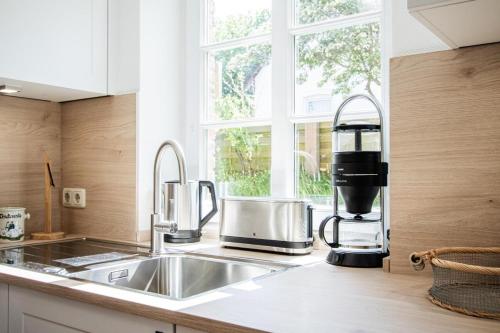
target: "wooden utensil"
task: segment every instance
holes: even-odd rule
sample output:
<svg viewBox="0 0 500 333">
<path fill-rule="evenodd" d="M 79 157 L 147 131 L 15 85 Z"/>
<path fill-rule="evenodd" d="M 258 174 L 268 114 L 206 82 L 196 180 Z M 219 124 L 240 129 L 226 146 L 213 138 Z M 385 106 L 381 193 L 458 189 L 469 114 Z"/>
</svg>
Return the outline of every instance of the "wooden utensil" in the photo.
<svg viewBox="0 0 500 333">
<path fill-rule="evenodd" d="M 52 188 L 55 187 L 51 169 L 51 162 L 46 152 L 44 152 L 44 181 L 45 189 L 44 193 L 45 201 L 45 211 L 44 232 L 37 232 L 31 234 L 32 239 L 39 240 L 51 240 L 60 239 L 64 237 L 64 232 L 52 232 Z"/>
</svg>

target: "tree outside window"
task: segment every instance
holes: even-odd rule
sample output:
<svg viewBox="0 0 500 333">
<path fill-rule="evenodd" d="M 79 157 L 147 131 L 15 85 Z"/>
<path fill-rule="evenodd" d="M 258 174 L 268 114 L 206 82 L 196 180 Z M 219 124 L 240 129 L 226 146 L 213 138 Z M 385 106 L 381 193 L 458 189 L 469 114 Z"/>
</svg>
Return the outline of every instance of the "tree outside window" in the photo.
<svg viewBox="0 0 500 333">
<path fill-rule="evenodd" d="M 314 101 L 314 96 L 322 96 L 321 103 L 315 107 L 319 110 L 325 110 L 332 114 L 342 99 L 353 92 L 363 92 L 380 97 L 381 76 L 380 27 L 378 21 L 351 25 L 346 27 L 326 29 L 316 33 L 300 34 L 295 36 L 295 114 L 302 115 L 307 114 L 309 105 L 306 101 Z M 253 44 L 213 51 L 208 53 L 208 118 L 217 121 L 230 121 L 271 117 L 271 89 L 270 82 L 272 45 L 267 42 Z M 270 140 L 272 133 L 271 126 L 245 126 L 208 131 L 213 153 L 213 160 L 208 167 L 216 182 L 225 186 L 225 194 L 241 196 L 270 196 L 270 161 L 271 157 Z M 330 124 L 326 122 L 296 124 L 297 184 L 297 194 L 303 197 L 326 198 L 331 195 L 330 167 L 332 146 Z M 215 42 L 270 32 L 271 13 L 270 6 L 262 6 L 220 16 L 214 14 L 214 9 L 234 1 L 208 0 L 209 16 L 208 23 L 209 39 Z M 326 21 L 341 17 L 359 14 L 380 8 L 380 0 L 295 0 L 296 22 L 297 26 Z"/>
</svg>

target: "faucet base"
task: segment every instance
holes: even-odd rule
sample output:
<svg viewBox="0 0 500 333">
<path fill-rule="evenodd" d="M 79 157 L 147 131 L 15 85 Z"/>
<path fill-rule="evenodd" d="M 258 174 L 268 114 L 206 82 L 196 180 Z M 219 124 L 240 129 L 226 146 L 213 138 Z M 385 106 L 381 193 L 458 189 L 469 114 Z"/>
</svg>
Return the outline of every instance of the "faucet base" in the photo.
<svg viewBox="0 0 500 333">
<path fill-rule="evenodd" d="M 164 234 L 164 241 L 168 243 L 193 243 L 198 242 L 200 241 L 201 233 L 197 230 L 179 230 L 174 234 Z"/>
<path fill-rule="evenodd" d="M 164 237 L 163 237 L 166 233 L 173 232 L 177 232 L 177 224 L 174 222 L 165 222 L 159 223 L 162 219 L 161 214 L 151 214 L 151 242 L 150 253 L 154 255 L 167 253 L 167 251 L 164 247 Z"/>
</svg>

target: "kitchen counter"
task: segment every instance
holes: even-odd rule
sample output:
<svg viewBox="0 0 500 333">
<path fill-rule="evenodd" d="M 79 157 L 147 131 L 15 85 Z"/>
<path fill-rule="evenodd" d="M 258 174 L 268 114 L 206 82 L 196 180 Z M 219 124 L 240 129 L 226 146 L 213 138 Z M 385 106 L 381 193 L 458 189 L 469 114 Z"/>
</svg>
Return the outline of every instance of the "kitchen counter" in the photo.
<svg viewBox="0 0 500 333">
<path fill-rule="evenodd" d="M 360 269 L 336 267 L 324 263 L 325 251 L 316 251 L 310 256 L 289 256 L 221 248 L 216 241 L 205 241 L 198 244 L 179 246 L 183 250 L 210 254 L 275 260 L 304 265 L 260 279 L 227 287 L 192 299 L 178 301 L 87 282 L 72 280 L 62 277 L 28 271 L 0 264 L 0 282 L 40 291 L 54 295 L 102 306 L 124 312 L 210 332 L 256 332 L 260 331 L 283 332 L 442 332 L 500 332 L 500 322 L 491 320 L 474 318 L 454 313 L 435 306 L 426 299 L 426 291 L 432 282 L 428 275 L 400 275 L 384 273 L 381 269 Z"/>
</svg>

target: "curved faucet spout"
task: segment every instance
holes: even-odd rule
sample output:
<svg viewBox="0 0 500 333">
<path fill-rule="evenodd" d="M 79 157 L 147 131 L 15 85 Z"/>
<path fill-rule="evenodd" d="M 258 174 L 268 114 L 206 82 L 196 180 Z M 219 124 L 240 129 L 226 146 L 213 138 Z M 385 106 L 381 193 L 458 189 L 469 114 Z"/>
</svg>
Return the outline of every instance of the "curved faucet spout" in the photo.
<svg viewBox="0 0 500 333">
<path fill-rule="evenodd" d="M 167 140 L 160 146 L 157 152 L 154 165 L 154 206 L 153 206 L 155 214 L 160 214 L 161 206 L 160 190 L 161 178 L 161 168 L 163 159 L 166 152 L 169 147 L 173 150 L 178 162 L 179 179 L 180 185 L 185 185 L 187 181 L 187 172 L 184 153 L 182 149 L 178 143 L 174 140 Z"/>
<path fill-rule="evenodd" d="M 153 213 L 151 216 L 151 247 L 150 252 L 153 254 L 160 254 L 165 252 L 163 244 L 163 234 L 169 232 L 177 232 L 177 225 L 176 221 L 164 221 L 162 212 L 161 211 L 161 198 L 160 194 L 162 162 L 163 162 L 165 153 L 169 147 L 172 148 L 177 159 L 179 175 L 179 183 L 184 186 L 187 182 L 187 173 L 185 159 L 183 151 L 178 143 L 173 140 L 166 140 L 159 148 L 156 155 L 154 165 L 154 186 L 153 209 Z"/>
</svg>

